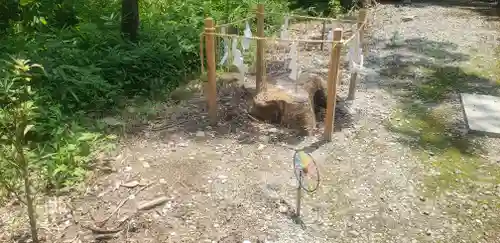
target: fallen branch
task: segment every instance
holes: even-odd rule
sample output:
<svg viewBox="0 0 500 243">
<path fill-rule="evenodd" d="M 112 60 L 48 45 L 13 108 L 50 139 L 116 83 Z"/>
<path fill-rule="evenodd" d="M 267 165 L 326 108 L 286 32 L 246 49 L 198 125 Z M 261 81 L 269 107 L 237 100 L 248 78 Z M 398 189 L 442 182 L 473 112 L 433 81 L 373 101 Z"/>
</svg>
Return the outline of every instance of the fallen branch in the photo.
<svg viewBox="0 0 500 243">
<path fill-rule="evenodd" d="M 151 131 L 158 131 L 172 128 L 183 124 L 189 121 L 190 120 L 184 120 L 171 124 L 169 124 L 163 125 L 159 127 L 153 127 L 152 126 Z"/>
<path fill-rule="evenodd" d="M 165 196 L 161 196 L 159 197 L 154 199 L 150 201 L 143 203 L 142 204 L 138 206 L 138 210 L 148 210 L 160 205 L 166 202 L 169 199 Z"/>
<path fill-rule="evenodd" d="M 103 220 L 101 221 L 96 223 L 96 225 L 100 227 L 104 226 L 107 222 L 114 214 L 118 212 L 118 211 L 131 197 L 135 197 L 139 193 L 153 184 L 151 183 L 150 183 L 146 185 L 137 190 L 135 193 L 130 195 L 126 198 L 122 200 L 111 214 Z"/>
<path fill-rule="evenodd" d="M 117 233 L 123 230 L 123 227 L 120 226 L 116 228 L 110 229 L 100 228 L 94 227 L 96 226 L 86 225 L 82 225 L 82 228 L 92 231 L 92 233 L 97 234 L 110 234 Z"/>
<path fill-rule="evenodd" d="M 106 234 L 96 235 L 95 234 L 94 239 L 100 241 L 104 240 L 108 240 L 113 239 L 118 237 L 118 234 L 114 233 L 116 234 Z"/>
</svg>

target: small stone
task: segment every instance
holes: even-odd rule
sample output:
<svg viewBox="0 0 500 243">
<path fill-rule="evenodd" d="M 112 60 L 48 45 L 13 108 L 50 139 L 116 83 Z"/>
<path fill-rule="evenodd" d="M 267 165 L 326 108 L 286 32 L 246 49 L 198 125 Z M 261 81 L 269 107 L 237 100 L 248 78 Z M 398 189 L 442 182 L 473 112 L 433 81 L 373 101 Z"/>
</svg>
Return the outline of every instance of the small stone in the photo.
<svg viewBox="0 0 500 243">
<path fill-rule="evenodd" d="M 132 167 L 128 166 L 126 167 L 125 167 L 124 171 L 127 172 L 131 171 L 132 169 Z"/>
<path fill-rule="evenodd" d="M 196 133 L 196 137 L 200 138 L 205 137 L 205 132 L 201 131 L 197 131 Z"/>
<path fill-rule="evenodd" d="M 269 131 L 271 133 L 277 133 L 278 131 L 278 129 L 273 127 L 274 128 L 270 128 Z"/>
<path fill-rule="evenodd" d="M 160 185 L 161 184 L 166 184 L 166 180 L 162 178 L 159 180 Z"/>
<path fill-rule="evenodd" d="M 144 169 L 145 168 L 150 168 L 150 167 L 149 163 L 145 162 L 143 164 Z"/>
<path fill-rule="evenodd" d="M 280 213 L 284 214 L 288 212 L 288 207 L 285 205 L 280 205 L 279 210 Z"/>
<path fill-rule="evenodd" d="M 404 16 L 402 19 L 402 21 L 406 22 L 411 21 L 416 17 L 414 16 Z"/>
<path fill-rule="evenodd" d="M 426 230 L 425 233 L 428 237 L 429 236 L 433 233 L 429 230 Z"/>
<path fill-rule="evenodd" d="M 259 150 L 263 150 L 265 147 L 265 145 L 263 144 L 259 144 L 258 149 Z"/>
<path fill-rule="evenodd" d="M 356 230 L 352 230 L 347 233 L 351 234 L 351 235 L 356 237 L 359 236 L 359 232 L 355 231 Z"/>
<path fill-rule="evenodd" d="M 420 195 L 419 200 L 423 202 L 427 200 L 422 196 L 421 197 Z"/>
<path fill-rule="evenodd" d="M 126 183 L 120 185 L 127 188 L 133 188 L 139 185 L 139 182 L 137 181 L 131 181 L 129 182 Z"/>
</svg>

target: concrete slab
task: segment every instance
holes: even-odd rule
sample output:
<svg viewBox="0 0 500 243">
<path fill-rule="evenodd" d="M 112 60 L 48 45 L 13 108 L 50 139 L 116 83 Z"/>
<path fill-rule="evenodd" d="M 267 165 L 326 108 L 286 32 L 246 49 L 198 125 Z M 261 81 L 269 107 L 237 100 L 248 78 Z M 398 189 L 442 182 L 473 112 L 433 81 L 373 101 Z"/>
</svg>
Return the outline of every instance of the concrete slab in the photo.
<svg viewBox="0 0 500 243">
<path fill-rule="evenodd" d="M 491 134 L 500 134 L 500 97 L 486 95 L 470 94 L 462 93 L 461 96 L 462 104 L 464 109 L 465 119 L 467 124 L 470 131 L 481 132 Z"/>
</svg>

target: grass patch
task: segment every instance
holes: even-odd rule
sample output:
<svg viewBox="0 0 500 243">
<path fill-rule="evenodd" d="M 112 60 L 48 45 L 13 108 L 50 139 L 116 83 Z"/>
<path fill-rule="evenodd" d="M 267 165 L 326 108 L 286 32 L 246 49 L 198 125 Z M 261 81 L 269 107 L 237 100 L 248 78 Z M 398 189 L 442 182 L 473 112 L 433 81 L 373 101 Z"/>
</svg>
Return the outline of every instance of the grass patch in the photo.
<svg viewBox="0 0 500 243">
<path fill-rule="evenodd" d="M 451 114 L 447 109 L 429 109 L 419 104 L 413 104 L 400 109 L 393 113 L 388 126 L 391 131 L 400 135 L 400 141 L 411 147 L 414 153 L 420 160 L 425 170 L 423 177 L 423 193 L 427 197 L 436 199 L 440 205 L 445 205 L 444 210 L 450 216 L 458 221 L 457 228 L 458 228 L 457 239 L 467 239 L 473 242 L 480 240 L 486 240 L 495 239 L 497 233 L 500 229 L 500 175 L 500 166 L 484 159 L 481 155 L 482 149 L 480 143 L 474 138 L 467 135 L 460 134 L 447 119 L 447 114 Z"/>
<path fill-rule="evenodd" d="M 498 84 L 493 81 L 487 71 L 483 71 L 475 69 L 469 66 L 465 68 L 453 66 L 444 66 L 440 67 L 424 68 L 419 69 L 423 72 L 423 78 L 421 83 L 414 86 L 413 92 L 417 98 L 424 102 L 438 103 L 447 99 L 451 93 L 472 92 L 476 92 L 484 94 L 498 94 L 499 88 Z"/>
<path fill-rule="evenodd" d="M 478 53 L 475 55 L 473 55 L 469 62 L 465 66 L 464 64 L 464 69 L 473 74 L 477 76 L 482 77 L 491 81 L 491 83 L 497 86 L 500 85 L 500 68 L 498 60 L 495 58 L 492 59 Z M 497 57 L 500 52 L 496 51 Z"/>
</svg>

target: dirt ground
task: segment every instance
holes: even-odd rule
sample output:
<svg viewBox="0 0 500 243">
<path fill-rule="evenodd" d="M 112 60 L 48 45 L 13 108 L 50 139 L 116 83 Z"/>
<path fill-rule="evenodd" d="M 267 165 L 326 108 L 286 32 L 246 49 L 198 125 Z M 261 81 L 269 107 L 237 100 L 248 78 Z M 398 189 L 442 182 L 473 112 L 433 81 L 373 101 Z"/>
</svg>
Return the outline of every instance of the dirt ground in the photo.
<svg viewBox="0 0 500 243">
<path fill-rule="evenodd" d="M 235 88 L 220 88 L 220 123 L 215 127 L 208 126 L 203 96 L 195 95 L 177 105 L 157 104 L 148 106 L 158 114 L 147 120 L 146 125 L 133 127 L 115 152 L 101 162 L 111 170 L 99 170 L 75 195 L 50 198 L 39 209 L 42 235 L 50 242 L 92 242 L 101 237 L 105 242 L 254 242 L 500 242 L 500 139 L 480 135 L 467 135 L 458 95 L 459 91 L 498 93 L 497 75 L 489 65 L 496 60 L 493 50 L 497 45 L 495 19 L 482 10 L 481 6 L 459 1 L 436 4 L 416 3 L 406 5 L 379 5 L 374 11 L 368 36 L 369 46 L 365 61 L 366 71 L 359 85 L 355 102 L 347 104 L 349 114 L 339 113 L 336 120 L 336 130 L 331 143 L 321 143 L 321 134 L 306 138 L 298 137 L 291 131 L 248 119 L 240 102 L 241 93 Z M 312 154 L 319 168 L 321 179 L 319 190 L 311 194 L 304 194 L 300 222 L 293 217 L 296 197 L 296 181 L 292 168 L 292 155 L 297 148 L 304 148 Z M 1 210 L 2 237 L 23 236 L 18 232 L 9 230 L 24 223 L 18 220 L 24 211 L 15 205 Z M 90 226 L 111 216 L 101 228 L 121 228 L 116 234 L 93 234 Z M 306 56 L 317 56 L 324 61 L 312 65 L 323 70 L 327 63 L 324 55 L 311 50 L 304 50 Z M 163 203 L 148 210 L 137 210 L 144 202 L 160 198 Z M 348 74 L 343 72 L 343 80 L 348 82 Z M 344 83 L 341 95 L 346 96 Z"/>
</svg>

